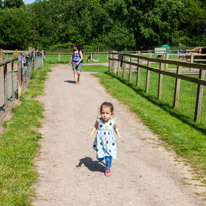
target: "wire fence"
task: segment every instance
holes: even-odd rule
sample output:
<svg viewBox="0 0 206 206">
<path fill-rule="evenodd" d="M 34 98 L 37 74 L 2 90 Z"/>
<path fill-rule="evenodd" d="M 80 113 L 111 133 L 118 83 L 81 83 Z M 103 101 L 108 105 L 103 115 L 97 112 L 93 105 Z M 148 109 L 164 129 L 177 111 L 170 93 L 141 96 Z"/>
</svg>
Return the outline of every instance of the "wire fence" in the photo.
<svg viewBox="0 0 206 206">
<path fill-rule="evenodd" d="M 4 58 L 4 59 L 0 61 L 0 121 L 2 121 L 8 110 L 8 109 L 12 107 L 16 99 L 18 99 L 21 94 L 25 89 L 28 83 L 31 78 L 32 71 L 37 68 L 41 66 L 43 66 L 44 54 L 39 52 L 35 52 L 34 48 L 33 50 L 26 52 L 21 53 L 17 56 L 10 56 L 10 58 Z M 14 51 L 8 51 L 7 52 L 11 53 Z M 0 52 L 3 52 L 2 49 Z M 7 57 L 9 57 L 8 54 Z"/>
</svg>

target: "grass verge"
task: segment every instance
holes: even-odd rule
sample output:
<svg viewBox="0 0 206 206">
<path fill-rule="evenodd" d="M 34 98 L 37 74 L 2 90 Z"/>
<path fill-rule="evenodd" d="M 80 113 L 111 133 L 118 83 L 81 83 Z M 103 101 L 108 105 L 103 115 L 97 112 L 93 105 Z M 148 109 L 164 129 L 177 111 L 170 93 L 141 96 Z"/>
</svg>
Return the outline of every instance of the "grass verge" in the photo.
<svg viewBox="0 0 206 206">
<path fill-rule="evenodd" d="M 42 118 L 43 105 L 38 101 L 33 98 L 43 93 L 44 83 L 46 79 L 47 74 L 50 70 L 50 67 L 47 63 L 46 65 L 36 70 L 32 74 L 32 79 L 28 85 L 28 89 L 20 98 L 21 104 L 17 106 L 12 109 L 13 115 L 11 119 L 2 123 L 6 129 L 0 138 L 0 205 L 9 206 L 19 206 L 30 205 L 31 203 L 32 190 L 31 187 L 32 182 L 36 179 L 38 175 L 33 169 L 34 165 L 33 162 L 33 158 L 37 152 L 39 145 L 38 141 L 41 136 L 37 129 L 40 125 L 40 118 Z"/>
<path fill-rule="evenodd" d="M 100 65 L 88 66 L 90 65 L 85 65 L 82 67 L 82 71 L 85 72 L 107 72 L 108 71 L 108 67 Z"/>
<path fill-rule="evenodd" d="M 99 78 L 101 83 L 107 90 L 109 94 L 110 94 L 125 104 L 128 105 L 131 111 L 136 113 L 142 120 L 154 133 L 158 134 L 160 139 L 164 141 L 174 149 L 176 153 L 186 159 L 191 164 L 194 169 L 196 174 L 199 174 L 195 178 L 202 179 L 202 183 L 205 183 L 206 173 L 206 137 L 205 139 L 206 130 L 200 127 L 191 121 L 186 121 L 183 115 L 175 111 L 171 108 L 163 106 L 157 99 L 151 98 L 143 92 L 135 87 L 127 81 L 122 79 L 123 78 L 118 78 L 114 75 L 107 72 L 105 73 L 98 73 L 94 75 Z"/>
</svg>

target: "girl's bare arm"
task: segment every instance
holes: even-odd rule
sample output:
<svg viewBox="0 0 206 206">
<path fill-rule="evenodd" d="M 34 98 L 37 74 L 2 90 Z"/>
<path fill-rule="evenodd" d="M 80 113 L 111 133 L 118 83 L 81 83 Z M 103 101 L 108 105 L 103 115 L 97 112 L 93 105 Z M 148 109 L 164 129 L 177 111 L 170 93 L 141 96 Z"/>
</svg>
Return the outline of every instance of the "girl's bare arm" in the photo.
<svg viewBox="0 0 206 206">
<path fill-rule="evenodd" d="M 92 137 L 96 131 L 98 127 L 99 123 L 97 120 L 90 133 L 90 134 L 86 139 L 87 141 L 92 138 Z"/>
<path fill-rule="evenodd" d="M 120 134 L 119 130 L 116 124 L 114 125 L 114 129 L 120 141 L 124 142 L 124 139 Z"/>
</svg>

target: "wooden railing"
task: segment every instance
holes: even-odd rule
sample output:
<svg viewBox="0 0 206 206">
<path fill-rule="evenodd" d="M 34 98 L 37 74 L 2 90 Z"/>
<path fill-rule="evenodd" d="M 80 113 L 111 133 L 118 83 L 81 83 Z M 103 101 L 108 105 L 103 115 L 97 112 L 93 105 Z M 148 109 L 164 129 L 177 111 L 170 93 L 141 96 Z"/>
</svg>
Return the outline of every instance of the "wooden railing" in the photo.
<svg viewBox="0 0 206 206">
<path fill-rule="evenodd" d="M 206 65 L 200 64 L 188 63 L 179 61 L 159 59 L 156 59 L 142 56 L 140 51 L 138 55 L 134 54 L 130 54 L 114 52 L 110 53 L 109 62 L 109 71 L 115 73 L 120 77 L 120 71 L 122 71 L 122 77 L 125 78 L 126 65 L 129 65 L 129 83 L 132 79 L 132 73 L 136 72 L 137 76 L 136 81 L 136 86 L 139 87 L 141 74 L 141 70 L 144 69 L 147 71 L 146 80 L 146 84 L 145 92 L 149 92 L 150 78 L 150 71 L 157 73 L 159 75 L 158 82 L 158 94 L 157 98 L 160 99 L 162 98 L 162 82 L 163 74 L 170 77 L 175 78 L 175 88 L 173 102 L 173 107 L 176 108 L 178 107 L 180 94 L 180 86 L 181 80 L 183 80 L 195 83 L 197 86 L 196 104 L 195 109 L 194 119 L 196 122 L 200 122 L 201 110 L 202 103 L 203 97 L 203 89 L 206 84 L 205 77 L 206 69 Z M 196 78 L 182 73 L 183 67 L 188 69 L 188 71 L 194 70 L 198 73 L 198 77 Z M 175 73 L 168 70 L 168 65 L 173 65 L 175 68 Z M 160 67 L 156 68 L 151 66 L 151 63 L 158 63 Z M 125 59 L 129 57 L 129 62 Z"/>
<path fill-rule="evenodd" d="M 44 53 L 40 52 L 40 53 L 35 51 L 35 49 L 33 49 L 29 51 L 18 51 L 18 55 L 12 56 L 10 58 L 6 58 L 2 60 L 0 60 L 0 82 L 2 83 L 0 87 L 0 95 L 1 99 L 0 104 L 0 120 L 4 117 L 8 109 L 14 102 L 16 98 L 19 98 L 31 77 L 31 74 L 34 69 L 39 67 L 43 65 L 44 55 Z M 7 54 L 10 54 L 17 53 L 16 51 L 0 50 L 0 58 L 1 58 Z"/>
</svg>

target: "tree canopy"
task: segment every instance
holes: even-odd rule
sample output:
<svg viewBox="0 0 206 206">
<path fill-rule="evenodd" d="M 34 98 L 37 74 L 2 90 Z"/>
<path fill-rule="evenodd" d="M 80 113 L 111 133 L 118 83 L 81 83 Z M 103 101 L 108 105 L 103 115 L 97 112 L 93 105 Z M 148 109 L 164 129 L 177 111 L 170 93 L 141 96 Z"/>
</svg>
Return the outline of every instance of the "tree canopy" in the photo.
<svg viewBox="0 0 206 206">
<path fill-rule="evenodd" d="M 40 48 L 54 48 L 60 46 L 67 46 L 77 42 L 84 45 L 101 45 L 111 49 L 119 50 L 130 49 L 150 49 L 157 45 L 168 44 L 174 47 L 205 46 L 206 38 L 206 2 L 202 0 L 108 0 L 36 0 L 36 2 L 30 5 L 24 5 L 23 0 L 0 0 L 0 47 L 7 48 L 24 48 L 28 46 L 32 46 Z"/>
</svg>

